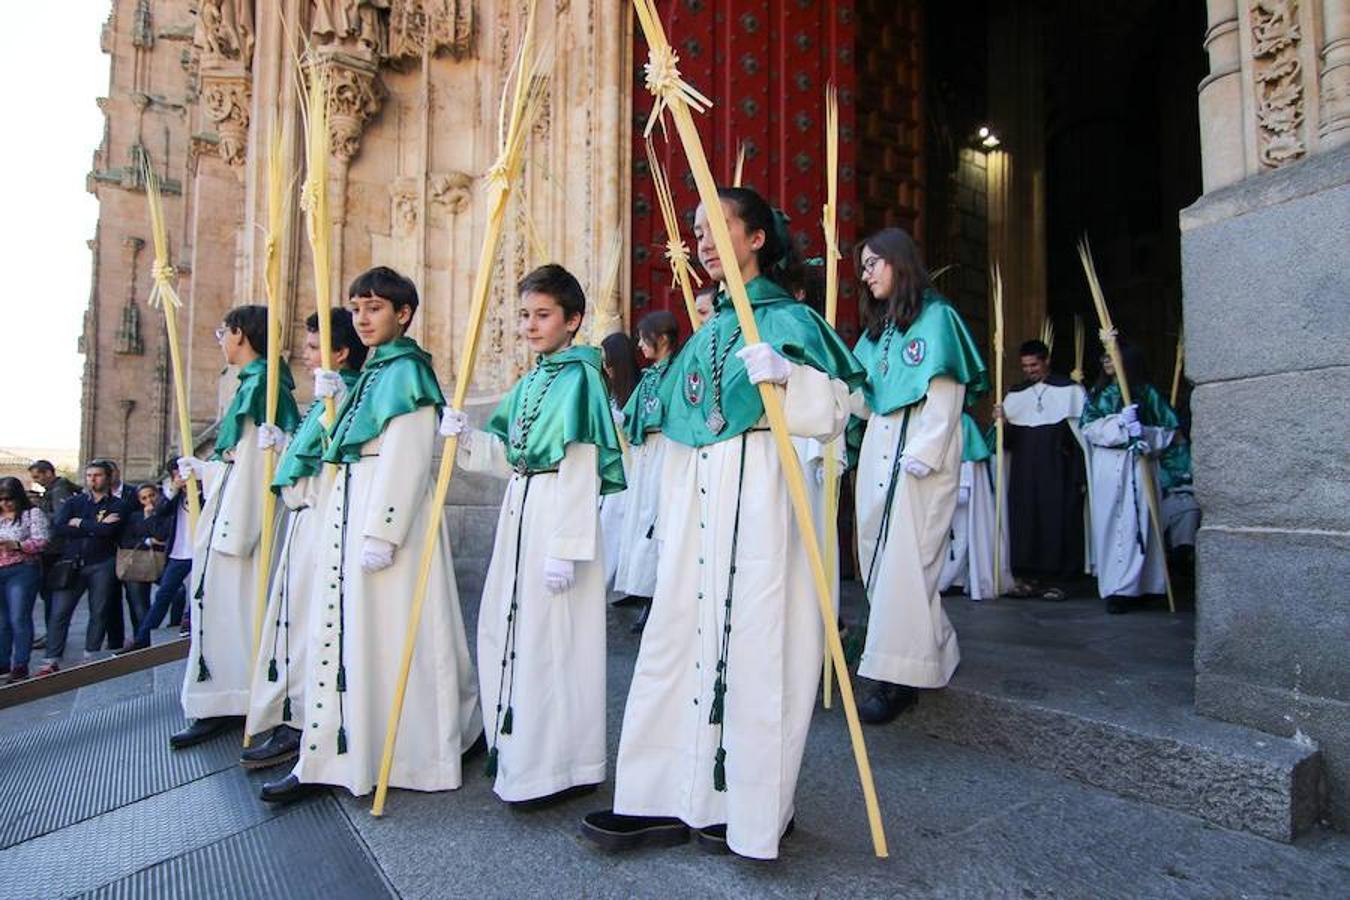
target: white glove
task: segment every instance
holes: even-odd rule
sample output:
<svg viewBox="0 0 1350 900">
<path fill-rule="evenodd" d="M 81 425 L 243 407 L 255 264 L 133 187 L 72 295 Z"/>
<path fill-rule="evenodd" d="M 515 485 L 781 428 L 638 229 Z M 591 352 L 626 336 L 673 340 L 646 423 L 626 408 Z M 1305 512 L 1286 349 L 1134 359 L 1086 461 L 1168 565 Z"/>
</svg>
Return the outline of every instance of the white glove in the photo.
<svg viewBox="0 0 1350 900">
<path fill-rule="evenodd" d="M 612 415 L 616 428 L 622 431 L 625 426 L 625 416 L 623 410 L 616 405 L 612 405 L 611 408 Z"/>
<path fill-rule="evenodd" d="M 825 482 L 825 468 L 822 461 L 810 464 L 813 471 L 815 483 L 818 485 L 823 486 Z"/>
<path fill-rule="evenodd" d="M 792 374 L 792 364 L 766 343 L 758 343 L 745 347 L 736 353 L 745 365 L 749 380 L 754 384 L 767 383 L 786 384 Z"/>
<path fill-rule="evenodd" d="M 395 545 L 388 541 L 372 537 L 365 537 L 362 544 L 361 555 L 361 567 L 363 572 L 369 573 L 377 572 L 392 565 Z"/>
<path fill-rule="evenodd" d="M 1139 439 L 1142 435 L 1142 425 L 1136 420 L 1124 422 L 1127 433 L 1131 439 Z"/>
<path fill-rule="evenodd" d="M 278 453 L 282 452 L 288 440 L 288 436 L 280 427 L 267 423 L 263 423 L 258 426 L 257 439 L 257 446 L 259 450 L 275 449 Z"/>
<path fill-rule="evenodd" d="M 968 505 L 970 499 L 971 487 L 963 485 L 959 487 L 958 494 L 958 505 L 963 506 Z"/>
<path fill-rule="evenodd" d="M 573 561 L 546 557 L 544 561 L 544 583 L 551 594 L 560 594 L 570 589 L 575 584 L 575 566 Z"/>
<path fill-rule="evenodd" d="M 206 471 L 206 462 L 193 456 L 178 457 L 177 464 L 180 477 L 186 480 L 194 477 L 199 481 L 203 479 Z"/>
<path fill-rule="evenodd" d="M 1122 422 L 1126 424 L 1138 423 L 1138 404 L 1131 404 L 1124 407 L 1119 414 Z"/>
<path fill-rule="evenodd" d="M 916 478 L 922 479 L 933 473 L 933 468 L 916 458 L 907 456 L 902 456 L 902 466 L 905 472 Z"/>
<path fill-rule="evenodd" d="M 338 396 L 345 388 L 345 384 L 339 373 L 335 371 L 319 368 L 314 371 L 314 396 L 319 399 L 324 399 Z"/>
<path fill-rule="evenodd" d="M 438 430 L 440 435 L 447 438 L 458 436 L 469 430 L 467 413 L 446 406 L 442 413 Z"/>
</svg>

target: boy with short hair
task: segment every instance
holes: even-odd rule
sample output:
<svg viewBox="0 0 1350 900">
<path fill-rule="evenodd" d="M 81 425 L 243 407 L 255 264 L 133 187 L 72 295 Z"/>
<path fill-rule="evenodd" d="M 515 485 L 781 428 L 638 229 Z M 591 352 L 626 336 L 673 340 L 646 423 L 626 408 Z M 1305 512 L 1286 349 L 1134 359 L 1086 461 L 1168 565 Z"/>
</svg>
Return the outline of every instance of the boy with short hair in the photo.
<svg viewBox="0 0 1350 900">
<path fill-rule="evenodd" d="M 346 395 L 322 460 L 336 467 L 335 480 L 324 504 L 314 565 L 305 700 L 307 707 L 297 766 L 286 778 L 263 786 L 261 798 L 272 803 L 297 799 L 318 784 L 338 785 L 359 796 L 371 792 L 378 778 L 387 723 L 393 704 L 429 515 L 442 516 L 442 509 L 431 509 L 433 456 L 436 448 L 437 414 L 445 402 L 427 353 L 405 334 L 419 303 L 412 281 L 386 267 L 376 267 L 355 278 L 348 293 L 356 333 L 369 352 L 360 376 Z M 389 782 L 392 787 L 424 791 L 451 790 L 461 785 L 461 756 L 482 733 L 475 678 L 468 650 L 446 533 L 442 524 L 433 559 Z"/>
<path fill-rule="evenodd" d="M 253 651 L 254 602 L 259 565 L 257 557 L 262 529 L 276 524 L 261 521 L 260 495 L 263 487 L 263 450 L 281 445 L 300 420 L 291 392 L 295 386 L 288 367 L 282 366 L 275 424 L 266 423 L 267 339 L 267 310 L 264 306 L 248 305 L 229 309 L 216 334 L 227 364 L 239 367 L 239 386 L 221 422 L 210 462 L 187 456 L 180 458 L 179 467 L 185 476 L 190 469 L 203 486 L 205 502 L 194 537 L 193 563 L 188 588 L 192 627 L 190 652 L 181 697 L 190 725 L 171 736 L 170 745 L 177 750 L 203 742 L 247 713 Z"/>
<path fill-rule="evenodd" d="M 258 742 L 241 752 L 241 764 L 247 768 L 262 768 L 287 762 L 297 756 L 306 711 L 304 691 L 315 555 L 323 504 L 332 485 L 331 471 L 325 472 L 321 460 L 325 449 L 327 397 L 340 404 L 348 389 L 356 382 L 368 351 L 356 334 L 349 309 L 337 308 L 330 311 L 331 356 L 337 371 L 323 370 L 318 312 L 306 319 L 305 361 L 315 375 L 315 398 L 277 466 L 272 485 L 288 512 L 285 534 L 276 562 L 253 673 L 246 734 L 260 735 L 271 730 L 266 740 Z"/>
<path fill-rule="evenodd" d="M 605 625 L 606 591 L 598 512 L 600 496 L 625 489 L 621 450 L 602 373 L 602 355 L 597 347 L 572 345 L 585 311 L 585 297 L 577 280 L 562 267 L 552 263 L 534 270 L 519 283 L 519 331 L 539 361 L 502 400 L 482 432 L 468 428 L 462 411 L 447 412 L 441 433 L 460 436 L 458 462 L 465 470 L 491 473 L 509 480 L 500 511 L 493 553 L 482 594 L 478 631 L 478 657 L 483 708 L 488 715 L 488 773 L 500 798 L 510 803 L 558 799 L 605 780 Z"/>
</svg>

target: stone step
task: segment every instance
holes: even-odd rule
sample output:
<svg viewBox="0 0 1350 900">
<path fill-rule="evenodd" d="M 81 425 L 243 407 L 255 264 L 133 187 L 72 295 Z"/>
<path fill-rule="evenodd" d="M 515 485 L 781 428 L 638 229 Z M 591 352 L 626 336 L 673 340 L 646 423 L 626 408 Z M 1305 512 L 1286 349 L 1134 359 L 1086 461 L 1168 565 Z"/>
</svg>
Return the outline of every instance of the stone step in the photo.
<svg viewBox="0 0 1350 900">
<path fill-rule="evenodd" d="M 947 690 L 925 692 L 917 706 L 901 718 L 907 727 L 939 739 L 989 752 L 1128 797 L 1199 817 L 1217 825 L 1287 843 L 1316 822 L 1325 809 L 1323 758 L 1316 746 L 1199 716 L 1194 710 L 1188 617 L 1149 612 L 1125 617 L 1102 616 L 1098 604 L 1029 604 L 1006 600 L 977 606 L 960 597 L 945 601 L 960 638 L 963 661 Z"/>
</svg>

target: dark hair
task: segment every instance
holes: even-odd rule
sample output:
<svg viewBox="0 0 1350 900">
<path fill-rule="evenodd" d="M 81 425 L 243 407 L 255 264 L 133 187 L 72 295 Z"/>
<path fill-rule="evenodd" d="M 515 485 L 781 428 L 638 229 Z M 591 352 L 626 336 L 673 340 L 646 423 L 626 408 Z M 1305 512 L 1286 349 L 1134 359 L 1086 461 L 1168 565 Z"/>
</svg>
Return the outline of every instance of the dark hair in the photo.
<svg viewBox="0 0 1350 900">
<path fill-rule="evenodd" d="M 241 331 L 253 350 L 260 356 L 265 356 L 267 352 L 267 310 L 265 306 L 257 305 L 245 305 L 232 308 L 226 312 L 223 322 L 226 328 Z"/>
<path fill-rule="evenodd" d="M 28 467 L 29 471 L 36 470 L 46 472 L 55 472 L 54 466 L 51 461 L 44 459 L 36 459 Z"/>
<path fill-rule="evenodd" d="M 787 229 L 768 202 L 753 189 L 742 187 L 719 187 L 717 191 L 719 198 L 734 205 L 736 215 L 743 223 L 748 234 L 757 231 L 764 232 L 764 243 L 756 253 L 757 263 L 761 274 L 768 277 L 786 290 L 791 290 L 786 273 L 792 270 L 797 260 L 795 249 L 786 237 Z"/>
<path fill-rule="evenodd" d="M 1125 368 L 1125 377 L 1132 393 L 1137 397 L 1141 387 L 1149 381 L 1145 360 L 1142 350 L 1132 342 L 1120 336 L 1117 340 L 1118 349 Z M 1104 367 L 1099 373 L 1091 393 L 1095 397 L 1114 380 L 1105 373 Z"/>
<path fill-rule="evenodd" d="M 2 477 L 0 481 L 0 495 L 9 496 L 16 502 L 17 512 L 21 513 L 32 506 L 27 490 L 21 481 L 15 477 Z"/>
<path fill-rule="evenodd" d="M 1042 341 L 1038 339 L 1032 339 L 1023 342 L 1019 348 L 1019 356 L 1034 356 L 1044 360 L 1048 360 L 1050 355 L 1050 351 L 1047 345 Z"/>
<path fill-rule="evenodd" d="M 680 341 L 678 321 L 674 314 L 666 310 L 657 310 L 646 315 L 639 321 L 636 330 L 639 338 L 646 341 L 654 347 L 658 346 L 659 338 L 663 335 L 667 337 L 672 355 L 679 349 Z"/>
<path fill-rule="evenodd" d="M 538 293 L 552 297 L 563 310 L 565 318 L 570 318 L 574 315 L 584 317 L 586 304 L 585 294 L 578 280 L 563 266 L 553 263 L 549 263 L 541 266 L 528 273 L 517 285 L 517 294 L 522 296 L 528 293 Z"/>
<path fill-rule="evenodd" d="M 820 315 L 825 315 L 825 296 L 823 272 L 818 264 L 799 261 L 786 273 L 789 290 L 798 299 Z"/>
<path fill-rule="evenodd" d="M 106 476 L 111 478 L 113 469 L 112 465 L 108 460 L 102 459 L 95 459 L 88 462 L 85 468 L 86 471 L 91 468 L 97 468 L 103 471 Z"/>
<path fill-rule="evenodd" d="M 121 469 L 116 461 L 110 458 L 104 458 L 100 457 L 91 461 L 90 465 L 97 465 L 107 469 L 110 476 Z"/>
<path fill-rule="evenodd" d="M 867 248 L 891 266 L 894 277 L 891 297 L 873 298 L 866 284 L 862 283 L 862 318 L 867 335 L 874 340 L 879 338 L 888 320 L 902 331 L 907 329 L 920 312 L 925 294 L 932 286 L 917 246 L 909 234 L 899 227 L 887 227 L 858 243 L 855 255 L 855 265 L 860 281 L 863 273 L 862 258 L 863 250 Z"/>
<path fill-rule="evenodd" d="M 389 301 L 394 308 L 395 313 L 405 307 L 411 309 L 410 322 L 419 305 L 419 299 L 416 287 L 412 281 L 389 267 L 383 266 L 376 266 L 356 277 L 349 286 L 348 295 L 349 299 L 368 297 L 379 297 Z"/>
<path fill-rule="evenodd" d="M 601 344 L 606 370 L 605 374 L 611 393 L 621 408 L 625 405 L 636 386 L 638 376 L 637 372 L 636 349 L 632 340 L 625 332 L 615 332 L 605 337 Z"/>
<path fill-rule="evenodd" d="M 343 349 L 347 350 L 347 358 L 346 367 L 352 369 L 361 369 L 369 349 L 361 341 L 355 330 L 350 310 L 335 307 L 330 310 L 330 334 L 333 352 Z M 318 312 L 309 314 L 305 322 L 306 329 L 311 333 L 319 333 L 319 324 Z"/>
</svg>

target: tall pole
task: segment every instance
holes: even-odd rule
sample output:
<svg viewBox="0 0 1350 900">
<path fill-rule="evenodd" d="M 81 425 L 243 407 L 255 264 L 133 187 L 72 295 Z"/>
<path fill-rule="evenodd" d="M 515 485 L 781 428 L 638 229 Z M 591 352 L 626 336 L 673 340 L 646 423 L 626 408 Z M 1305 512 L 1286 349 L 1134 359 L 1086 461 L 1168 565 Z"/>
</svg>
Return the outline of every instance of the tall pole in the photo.
<svg viewBox="0 0 1350 900">
<path fill-rule="evenodd" d="M 995 419 L 996 449 L 995 489 L 996 493 L 996 516 L 994 542 L 994 569 L 993 574 L 994 598 L 1001 596 L 1001 574 L 1004 525 L 1005 485 L 1005 468 L 1004 464 L 1005 442 L 1005 421 L 1001 415 Z M 994 310 L 995 395 L 1000 405 L 1003 399 L 1004 345 L 1003 284 L 999 267 L 995 262 L 992 275 L 992 290 Z"/>
<path fill-rule="evenodd" d="M 838 248 L 837 208 L 838 186 L 838 100 L 836 87 L 831 81 L 826 87 L 826 201 L 822 213 L 822 224 L 824 237 L 825 295 L 825 319 L 832 329 L 837 326 L 838 288 L 838 264 L 841 257 Z M 832 603 L 837 611 L 839 604 L 833 576 L 837 566 L 838 550 L 838 488 L 840 476 L 837 454 L 838 437 L 827 443 L 824 450 L 823 534 L 822 539 L 826 573 L 830 580 L 830 591 Z M 832 709 L 833 678 L 834 671 L 827 650 L 823 663 L 822 694 L 825 709 Z M 825 627 L 837 630 L 837 625 L 828 622 Z"/>
</svg>

